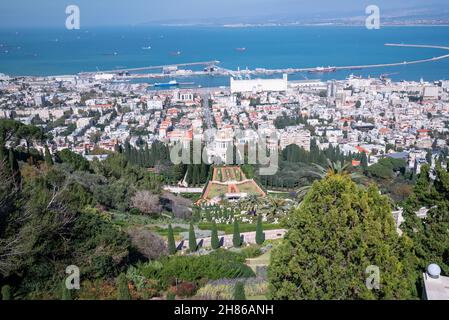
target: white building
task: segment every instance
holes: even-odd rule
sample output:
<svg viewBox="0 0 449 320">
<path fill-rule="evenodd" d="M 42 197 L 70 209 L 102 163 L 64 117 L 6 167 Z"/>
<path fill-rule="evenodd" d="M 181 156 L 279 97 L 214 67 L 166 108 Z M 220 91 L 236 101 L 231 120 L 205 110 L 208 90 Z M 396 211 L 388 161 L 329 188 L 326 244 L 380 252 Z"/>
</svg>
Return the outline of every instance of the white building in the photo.
<svg viewBox="0 0 449 320">
<path fill-rule="evenodd" d="M 94 79 L 97 81 L 109 81 L 113 79 L 115 75 L 111 74 L 104 73 L 94 74 Z"/>
<path fill-rule="evenodd" d="M 150 110 L 162 110 L 163 108 L 163 101 L 159 100 L 148 100 L 147 103 L 147 109 Z"/>
<path fill-rule="evenodd" d="M 426 100 L 438 100 L 439 94 L 439 87 L 433 86 L 426 86 L 425 88 L 424 86 L 423 99 Z"/>
<path fill-rule="evenodd" d="M 88 117 L 84 118 L 80 118 L 76 120 L 76 123 L 77 129 L 82 129 L 90 125 L 91 121 L 91 118 L 87 118 Z"/>
<path fill-rule="evenodd" d="M 175 92 L 174 90 L 173 96 L 174 100 L 179 101 L 192 101 L 194 100 L 194 96 L 193 92 L 189 91 L 180 91 L 176 90 Z"/>
<path fill-rule="evenodd" d="M 255 92 L 253 93 L 264 91 L 287 91 L 288 85 L 288 78 L 287 74 L 284 74 L 282 79 L 265 79 L 243 80 L 236 80 L 231 77 L 230 80 L 231 93 L 244 92 Z"/>
<path fill-rule="evenodd" d="M 290 145 L 295 144 L 299 147 L 307 151 L 310 151 L 310 144 L 311 136 L 310 131 L 297 128 L 299 127 L 286 127 L 284 131 L 280 134 L 280 148 L 283 149 Z"/>
</svg>

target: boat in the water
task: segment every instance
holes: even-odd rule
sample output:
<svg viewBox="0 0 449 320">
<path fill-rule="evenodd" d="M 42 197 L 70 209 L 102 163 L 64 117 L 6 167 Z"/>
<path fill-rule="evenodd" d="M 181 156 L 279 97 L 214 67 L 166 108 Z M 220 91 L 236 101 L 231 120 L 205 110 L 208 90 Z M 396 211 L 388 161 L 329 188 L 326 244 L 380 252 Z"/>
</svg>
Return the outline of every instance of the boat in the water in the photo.
<svg viewBox="0 0 449 320">
<path fill-rule="evenodd" d="M 170 81 L 166 83 L 154 83 L 154 87 L 166 88 L 171 87 L 175 87 L 179 86 L 179 83 L 175 80 L 171 80 L 173 81 Z"/>
<path fill-rule="evenodd" d="M 243 52 L 247 50 L 246 49 L 245 47 L 242 47 L 234 49 L 239 52 Z"/>
<path fill-rule="evenodd" d="M 142 47 L 142 50 L 151 50 L 152 49 L 151 46 L 146 46 L 148 47 Z"/>
<path fill-rule="evenodd" d="M 328 73 L 335 72 L 337 70 L 336 67 L 318 67 L 314 69 L 309 71 L 309 73 Z"/>
</svg>

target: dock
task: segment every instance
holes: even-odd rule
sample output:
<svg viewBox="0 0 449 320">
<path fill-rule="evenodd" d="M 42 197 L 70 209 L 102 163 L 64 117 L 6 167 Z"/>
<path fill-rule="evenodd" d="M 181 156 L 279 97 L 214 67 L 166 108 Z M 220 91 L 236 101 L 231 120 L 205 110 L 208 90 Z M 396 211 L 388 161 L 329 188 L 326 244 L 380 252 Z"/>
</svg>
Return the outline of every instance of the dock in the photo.
<svg viewBox="0 0 449 320">
<path fill-rule="evenodd" d="M 252 70 L 232 70 L 219 67 L 220 61 L 214 60 L 212 61 L 184 63 L 168 65 L 152 66 L 146 67 L 109 70 L 98 72 L 87 72 L 79 73 L 79 76 L 93 76 L 97 74 L 106 73 L 116 74 L 118 79 L 122 80 L 135 79 L 144 79 L 142 78 L 155 79 L 169 77 L 176 78 L 200 76 L 221 76 L 242 77 L 256 75 L 290 74 L 307 72 L 312 73 L 321 73 L 322 67 L 271 69 L 259 68 Z M 438 61 L 449 58 L 448 54 L 417 60 L 388 63 L 360 65 L 344 66 L 328 66 L 333 72 L 344 70 L 357 70 L 400 66 L 418 64 Z M 181 69 L 176 72 L 164 73 L 147 73 L 129 74 L 135 72 L 155 70 L 166 70 L 171 68 L 186 67 L 190 66 L 206 66 L 207 68 L 202 71 L 196 71 Z M 433 45 L 409 44 L 402 44 L 386 43 L 385 46 L 394 47 L 423 48 L 449 51 L 449 47 Z"/>
</svg>

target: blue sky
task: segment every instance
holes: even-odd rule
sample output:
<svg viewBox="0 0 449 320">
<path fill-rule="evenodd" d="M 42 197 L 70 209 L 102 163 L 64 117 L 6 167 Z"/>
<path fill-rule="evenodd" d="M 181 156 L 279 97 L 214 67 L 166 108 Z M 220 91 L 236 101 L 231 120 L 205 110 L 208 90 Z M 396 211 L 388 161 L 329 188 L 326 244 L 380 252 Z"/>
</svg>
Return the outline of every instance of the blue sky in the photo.
<svg viewBox="0 0 449 320">
<path fill-rule="evenodd" d="M 366 5 L 376 4 L 385 12 L 399 12 L 417 7 L 432 9 L 437 12 L 442 8 L 447 8 L 447 0 L 305 0 L 126 0 L 0 0 L 0 27 L 23 27 L 64 26 L 66 16 L 65 7 L 73 3 L 80 7 L 82 24 L 87 26 L 104 25 L 136 25 L 148 23 L 179 22 L 218 21 L 237 20 L 241 18 L 266 20 L 275 19 L 325 17 L 337 17 L 353 15 L 363 15 Z"/>
</svg>

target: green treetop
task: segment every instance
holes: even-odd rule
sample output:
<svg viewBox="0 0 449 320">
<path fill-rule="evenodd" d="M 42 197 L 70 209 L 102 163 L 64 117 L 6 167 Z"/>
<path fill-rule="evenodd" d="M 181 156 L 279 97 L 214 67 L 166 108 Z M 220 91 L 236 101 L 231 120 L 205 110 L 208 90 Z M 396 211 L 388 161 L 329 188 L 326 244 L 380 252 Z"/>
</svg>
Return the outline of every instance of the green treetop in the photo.
<svg viewBox="0 0 449 320">
<path fill-rule="evenodd" d="M 434 181 L 429 178 L 429 166 L 422 167 L 413 192 L 404 205 L 404 214 L 405 222 L 400 226 L 404 233 L 412 239 L 414 251 L 417 259 L 417 265 L 415 269 L 415 275 L 420 277 L 422 273 L 430 263 L 435 263 L 440 266 L 444 275 L 449 275 L 449 187 L 449 172 L 438 164 L 435 169 L 436 176 Z M 421 208 L 426 208 L 428 211 L 425 218 L 418 218 L 416 214 Z"/>
<path fill-rule="evenodd" d="M 373 186 L 363 188 L 356 185 L 347 174 L 330 174 L 320 181 L 316 181 L 300 206 L 291 212 L 286 222 L 287 233 L 281 244 L 273 250 L 269 270 L 270 292 L 273 299 L 409 299 L 415 294 L 414 288 L 414 278 L 410 271 L 410 244 L 397 234 L 388 197 L 379 194 L 377 187 Z M 380 273 L 380 289 L 367 289 L 366 280 L 370 275 L 366 270 L 371 265 L 378 266 Z"/>
</svg>

